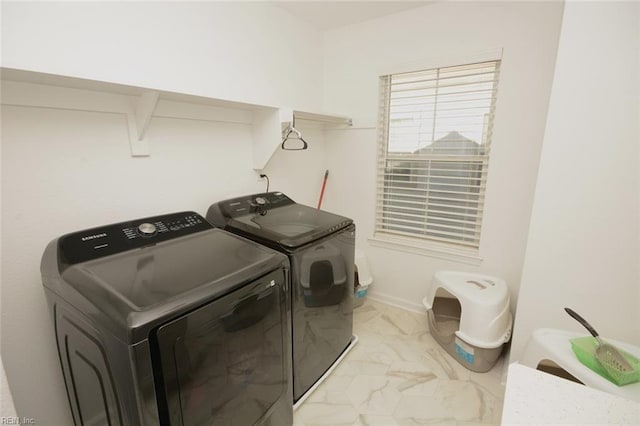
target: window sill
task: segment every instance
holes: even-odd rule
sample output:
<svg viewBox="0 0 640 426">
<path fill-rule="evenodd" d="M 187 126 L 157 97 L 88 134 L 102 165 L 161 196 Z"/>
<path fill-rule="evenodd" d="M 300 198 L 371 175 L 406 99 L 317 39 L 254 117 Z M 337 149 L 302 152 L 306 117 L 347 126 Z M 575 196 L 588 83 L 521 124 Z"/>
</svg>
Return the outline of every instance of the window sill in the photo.
<svg viewBox="0 0 640 426">
<path fill-rule="evenodd" d="M 376 235 L 367 239 L 374 246 L 426 256 L 445 260 L 479 266 L 483 260 L 475 249 L 470 249 L 458 248 L 447 245 L 428 242 L 416 241 L 412 239 L 395 236 L 380 235 Z"/>
</svg>

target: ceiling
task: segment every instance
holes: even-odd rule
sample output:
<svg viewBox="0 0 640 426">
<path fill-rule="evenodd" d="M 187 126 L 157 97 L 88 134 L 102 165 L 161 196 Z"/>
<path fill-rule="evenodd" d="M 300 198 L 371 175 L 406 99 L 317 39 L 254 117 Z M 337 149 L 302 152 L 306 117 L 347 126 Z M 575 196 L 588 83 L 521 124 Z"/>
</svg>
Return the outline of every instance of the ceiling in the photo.
<svg viewBox="0 0 640 426">
<path fill-rule="evenodd" d="M 434 3 L 434 1 L 323 1 L 302 1 L 273 1 L 272 3 L 284 9 L 300 19 L 305 21 L 317 29 L 322 31 L 365 21 Z"/>
</svg>

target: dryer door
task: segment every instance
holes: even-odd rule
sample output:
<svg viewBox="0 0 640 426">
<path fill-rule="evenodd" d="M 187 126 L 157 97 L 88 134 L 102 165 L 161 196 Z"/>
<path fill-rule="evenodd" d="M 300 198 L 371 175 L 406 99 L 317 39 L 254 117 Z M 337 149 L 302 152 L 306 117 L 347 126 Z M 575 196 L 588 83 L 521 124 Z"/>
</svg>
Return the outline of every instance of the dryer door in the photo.
<svg viewBox="0 0 640 426">
<path fill-rule="evenodd" d="M 287 309 L 284 270 L 277 270 L 188 314 L 159 327 L 155 335 L 154 372 L 159 402 L 160 424 L 181 425 L 260 424 L 281 406 L 291 410 L 291 396 L 287 392 L 289 388 L 289 359 L 290 349 L 287 326 Z"/>
</svg>

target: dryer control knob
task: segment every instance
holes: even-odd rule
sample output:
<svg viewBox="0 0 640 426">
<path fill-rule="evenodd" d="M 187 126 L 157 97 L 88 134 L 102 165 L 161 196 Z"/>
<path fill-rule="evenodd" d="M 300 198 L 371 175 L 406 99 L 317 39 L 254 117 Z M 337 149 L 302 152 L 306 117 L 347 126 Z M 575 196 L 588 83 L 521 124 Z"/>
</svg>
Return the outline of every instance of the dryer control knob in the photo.
<svg viewBox="0 0 640 426">
<path fill-rule="evenodd" d="M 261 197 L 257 197 L 255 200 L 256 204 L 260 205 L 264 205 L 266 204 L 266 200 L 265 199 Z"/>
<path fill-rule="evenodd" d="M 141 235 L 146 236 L 150 236 L 156 233 L 157 229 L 156 230 L 156 226 L 150 223 L 143 223 L 138 226 L 138 230 Z"/>
</svg>

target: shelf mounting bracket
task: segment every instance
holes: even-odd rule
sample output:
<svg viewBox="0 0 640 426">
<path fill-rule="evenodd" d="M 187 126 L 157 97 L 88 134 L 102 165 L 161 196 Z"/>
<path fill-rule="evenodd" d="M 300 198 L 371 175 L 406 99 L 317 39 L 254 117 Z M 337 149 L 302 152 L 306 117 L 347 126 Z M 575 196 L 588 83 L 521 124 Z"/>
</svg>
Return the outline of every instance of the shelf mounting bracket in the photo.
<svg viewBox="0 0 640 426">
<path fill-rule="evenodd" d="M 145 137 L 151 118 L 155 110 L 159 96 L 159 91 L 148 91 L 141 94 L 138 98 L 135 104 L 127 114 L 127 119 L 129 131 L 129 138 L 131 150 L 131 155 L 135 157 L 140 156 L 150 156 L 150 149 L 148 141 Z"/>
</svg>

